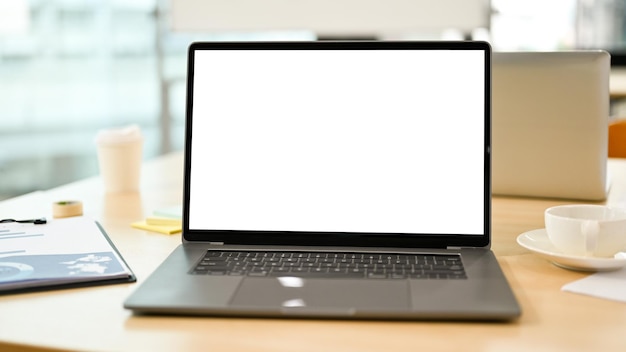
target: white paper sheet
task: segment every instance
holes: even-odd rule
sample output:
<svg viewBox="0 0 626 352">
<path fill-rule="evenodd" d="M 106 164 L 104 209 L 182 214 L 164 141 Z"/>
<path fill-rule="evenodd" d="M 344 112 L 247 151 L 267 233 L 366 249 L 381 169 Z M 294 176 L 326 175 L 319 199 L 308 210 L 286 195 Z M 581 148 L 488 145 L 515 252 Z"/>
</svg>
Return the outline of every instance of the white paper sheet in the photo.
<svg viewBox="0 0 626 352">
<path fill-rule="evenodd" d="M 585 278 L 570 283 L 563 286 L 562 289 L 564 291 L 582 294 L 626 303 L 626 268 L 622 268 L 622 269 L 615 271 L 595 273 Z"/>
<path fill-rule="evenodd" d="M 30 223 L 0 223 L 0 292 L 16 289 L 115 279 L 130 278 L 132 273 L 94 220 L 84 217 L 73 217 L 62 219 L 49 219 L 47 224 L 37 225 Z"/>
</svg>

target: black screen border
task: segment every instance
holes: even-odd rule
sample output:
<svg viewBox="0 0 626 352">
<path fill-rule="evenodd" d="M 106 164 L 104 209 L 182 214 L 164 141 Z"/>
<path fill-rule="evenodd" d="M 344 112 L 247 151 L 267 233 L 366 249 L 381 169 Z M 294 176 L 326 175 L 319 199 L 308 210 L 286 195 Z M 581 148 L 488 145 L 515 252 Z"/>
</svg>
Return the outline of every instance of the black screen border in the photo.
<svg viewBox="0 0 626 352">
<path fill-rule="evenodd" d="M 491 47 L 487 42 L 477 41 L 312 41 L 308 42 L 194 42 L 188 47 L 184 167 L 183 218 L 183 242 L 206 242 L 239 245 L 278 245 L 301 246 L 328 246 L 332 247 L 345 246 L 373 247 L 416 248 L 481 247 L 489 248 L 491 243 L 491 51 Z M 484 159 L 485 183 L 483 233 L 479 235 L 457 234 L 418 234 L 378 233 L 282 231 L 203 230 L 189 230 L 189 209 L 191 186 L 191 144 L 193 136 L 192 126 L 194 67 L 195 52 L 207 50 L 476 50 L 484 52 L 485 91 L 484 96 L 485 115 L 484 128 Z"/>
</svg>

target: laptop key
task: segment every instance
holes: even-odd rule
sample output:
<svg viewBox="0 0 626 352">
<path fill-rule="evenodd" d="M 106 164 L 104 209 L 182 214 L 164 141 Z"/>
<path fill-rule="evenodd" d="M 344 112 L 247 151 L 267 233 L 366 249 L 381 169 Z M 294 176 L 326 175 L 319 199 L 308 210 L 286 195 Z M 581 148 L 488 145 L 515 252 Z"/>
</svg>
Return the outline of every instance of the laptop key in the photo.
<svg viewBox="0 0 626 352">
<path fill-rule="evenodd" d="M 263 277 L 268 276 L 268 272 L 266 271 L 250 271 L 248 274 L 248 276 L 255 277 Z"/>
<path fill-rule="evenodd" d="M 303 272 L 285 272 L 287 273 L 279 272 L 270 272 L 268 276 L 275 277 L 281 277 L 290 276 L 304 278 L 323 278 L 327 279 L 340 278 L 344 279 L 347 278 L 364 278 L 364 273 L 356 273 L 344 272 L 340 273 L 318 272 L 305 271 Z"/>
</svg>

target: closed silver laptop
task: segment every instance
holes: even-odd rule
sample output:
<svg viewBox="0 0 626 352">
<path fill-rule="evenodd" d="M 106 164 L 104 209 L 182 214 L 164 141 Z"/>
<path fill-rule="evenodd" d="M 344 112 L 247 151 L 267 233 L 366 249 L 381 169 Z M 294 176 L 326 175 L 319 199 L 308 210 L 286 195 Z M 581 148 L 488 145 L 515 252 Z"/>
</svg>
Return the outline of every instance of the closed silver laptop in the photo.
<svg viewBox="0 0 626 352">
<path fill-rule="evenodd" d="M 137 313 L 264 317 L 396 319 L 471 319 L 510 320 L 520 315 L 520 308 L 491 250 L 490 135 L 490 46 L 481 42 L 346 42 L 216 43 L 193 43 L 189 49 L 183 221 L 183 242 L 123 304 Z"/>
<path fill-rule="evenodd" d="M 604 51 L 564 51 L 560 52 L 497 52 L 493 54 L 493 176 L 492 185 L 494 194 L 531 197 L 556 198 L 599 201 L 606 198 L 609 185 L 606 172 L 608 135 L 610 55 Z"/>
</svg>

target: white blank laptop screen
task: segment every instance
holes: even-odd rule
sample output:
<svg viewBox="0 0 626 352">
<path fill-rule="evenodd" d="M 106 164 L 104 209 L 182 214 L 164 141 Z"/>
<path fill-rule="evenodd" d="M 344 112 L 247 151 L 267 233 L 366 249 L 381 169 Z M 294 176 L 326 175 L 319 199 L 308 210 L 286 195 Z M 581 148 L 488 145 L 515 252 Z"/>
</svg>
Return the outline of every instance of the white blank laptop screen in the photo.
<svg viewBox="0 0 626 352">
<path fill-rule="evenodd" d="M 484 51 L 476 50 L 207 50 L 195 52 L 194 62 L 189 222 L 190 229 L 386 233 L 483 234 L 485 230 L 485 76 Z"/>
</svg>

